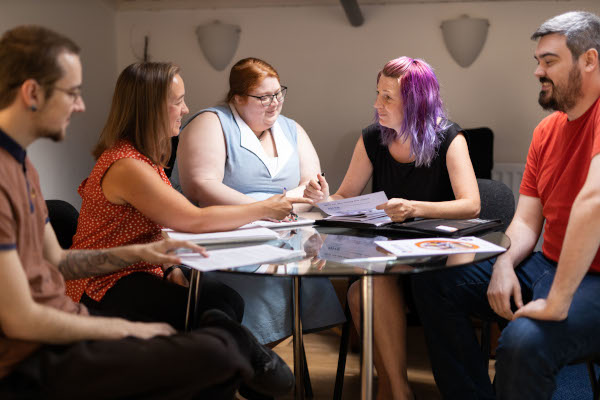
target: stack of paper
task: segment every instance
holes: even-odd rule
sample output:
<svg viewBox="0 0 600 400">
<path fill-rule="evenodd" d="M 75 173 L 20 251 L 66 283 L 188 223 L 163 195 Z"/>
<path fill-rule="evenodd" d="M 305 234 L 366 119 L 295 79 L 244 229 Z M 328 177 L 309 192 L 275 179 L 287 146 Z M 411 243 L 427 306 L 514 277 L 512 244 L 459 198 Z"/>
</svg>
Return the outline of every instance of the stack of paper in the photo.
<svg viewBox="0 0 600 400">
<path fill-rule="evenodd" d="M 198 254 L 190 253 L 184 253 L 179 255 L 185 265 L 201 271 L 209 271 L 260 264 L 271 263 L 277 263 L 282 261 L 305 256 L 305 252 L 301 250 L 290 250 L 264 244 L 253 246 L 232 248 L 209 251 L 209 257 L 204 257 Z"/>
<path fill-rule="evenodd" d="M 269 229 L 262 227 L 221 232 L 195 234 L 178 232 L 168 229 L 163 229 L 169 238 L 180 240 L 190 241 L 197 244 L 203 245 L 229 243 L 246 242 L 265 241 L 274 240 L 279 238 L 277 233 Z"/>
<path fill-rule="evenodd" d="M 332 221 L 367 224 L 377 226 L 393 222 L 383 210 L 377 210 L 376 207 L 387 202 L 387 197 L 383 191 L 374 193 L 335 201 L 320 203 L 316 203 L 319 208 L 329 215 L 323 221 Z"/>
<path fill-rule="evenodd" d="M 287 222 L 279 221 L 274 222 L 270 221 L 260 220 L 252 222 L 242 226 L 237 229 L 245 229 L 261 227 L 273 229 L 283 228 L 287 228 L 301 226 L 310 225 L 314 224 L 315 220 L 306 218 L 299 217 L 297 221 L 285 221 Z"/>
</svg>

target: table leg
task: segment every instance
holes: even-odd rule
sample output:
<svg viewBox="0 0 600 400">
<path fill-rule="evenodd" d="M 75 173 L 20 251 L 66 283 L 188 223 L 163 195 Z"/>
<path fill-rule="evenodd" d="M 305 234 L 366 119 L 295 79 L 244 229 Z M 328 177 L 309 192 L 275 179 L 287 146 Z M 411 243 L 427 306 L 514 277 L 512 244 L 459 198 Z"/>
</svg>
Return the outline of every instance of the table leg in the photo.
<svg viewBox="0 0 600 400">
<path fill-rule="evenodd" d="M 191 331 L 193 326 L 195 326 L 197 321 L 198 303 L 200 287 L 201 272 L 195 269 L 192 269 L 190 278 L 189 287 L 187 308 L 186 312 L 185 327 L 185 331 Z"/>
<path fill-rule="evenodd" d="M 293 319 L 294 323 L 293 338 L 294 369 L 295 379 L 295 400 L 302 400 L 305 398 L 304 393 L 304 363 L 302 347 L 303 348 L 302 326 L 300 310 L 300 289 L 301 281 L 299 276 L 293 276 Z"/>
<path fill-rule="evenodd" d="M 372 276 L 363 276 L 361 279 L 361 298 L 362 330 L 361 334 L 362 340 L 361 363 L 361 400 L 371 400 L 373 393 L 373 307 Z"/>
</svg>

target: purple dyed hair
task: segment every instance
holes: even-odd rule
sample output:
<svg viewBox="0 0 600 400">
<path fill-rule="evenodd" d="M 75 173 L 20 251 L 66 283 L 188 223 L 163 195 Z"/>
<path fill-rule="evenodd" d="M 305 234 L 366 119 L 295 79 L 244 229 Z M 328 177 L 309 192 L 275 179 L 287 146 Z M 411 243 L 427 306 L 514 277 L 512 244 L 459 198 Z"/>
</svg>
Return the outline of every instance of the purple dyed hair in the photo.
<svg viewBox="0 0 600 400">
<path fill-rule="evenodd" d="M 414 59 L 407 57 L 401 57 L 388 62 L 378 74 L 377 83 L 382 75 L 391 78 L 400 78 L 400 94 L 402 101 L 403 120 L 400 133 L 379 124 L 379 115 L 375 111 L 375 121 L 380 127 L 382 144 L 387 145 L 397 139 L 405 140 L 410 138 L 410 156 L 415 158 L 415 166 L 429 166 L 435 156 L 439 146 L 443 139 L 443 131 L 448 127 L 448 121 L 443 106 L 439 91 L 439 84 L 433 70 L 427 63 L 420 59 Z"/>
</svg>

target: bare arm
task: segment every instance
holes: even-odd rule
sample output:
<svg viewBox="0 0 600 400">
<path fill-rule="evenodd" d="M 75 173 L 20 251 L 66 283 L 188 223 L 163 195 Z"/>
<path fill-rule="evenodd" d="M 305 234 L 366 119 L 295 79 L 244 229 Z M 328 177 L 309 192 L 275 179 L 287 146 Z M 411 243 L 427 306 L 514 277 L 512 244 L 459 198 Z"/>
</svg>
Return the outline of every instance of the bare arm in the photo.
<svg viewBox="0 0 600 400">
<path fill-rule="evenodd" d="M 280 195 L 273 196 L 263 201 L 240 205 L 216 206 L 201 208 L 196 207 L 177 191 L 165 184 L 153 168 L 142 161 L 128 158 L 124 158 L 115 162 L 106 173 L 102 182 L 102 189 L 107 199 L 114 204 L 129 204 L 151 220 L 161 225 L 175 230 L 195 233 L 231 230 L 250 222 L 264 218 L 284 219 L 292 210 L 292 203 L 299 202 L 309 202 L 305 199 L 297 199 Z"/>
<path fill-rule="evenodd" d="M 562 320 L 567 318 L 573 296 L 588 271 L 600 245 L 600 154 L 592 158 L 588 175 L 584 184 L 573 203 L 557 268 L 556 274 L 547 299 L 539 299 L 528 304 L 516 313 L 516 317 L 526 316 L 537 319 L 550 320 Z"/>
<path fill-rule="evenodd" d="M 473 218 L 479 216 L 480 206 L 480 201 L 477 183 L 468 152 L 466 141 L 463 135 L 459 134 L 454 139 L 448 149 L 446 156 L 446 164 L 454 195 L 455 200 L 439 202 L 416 201 L 408 199 L 396 198 L 391 199 L 386 203 L 376 207 L 384 210 L 395 222 L 401 222 L 409 218 L 421 217 L 426 218 Z"/>
<path fill-rule="evenodd" d="M 360 195 L 366 186 L 372 174 L 373 167 L 367 155 L 363 140 L 361 135 L 358 140 L 353 153 L 351 161 L 343 181 L 338 190 L 335 194 L 330 195 L 329 186 L 325 178 L 319 174 L 318 176 L 312 178 L 306 185 L 304 192 L 304 197 L 312 200 L 316 203 L 321 202 L 338 200 Z"/>
<path fill-rule="evenodd" d="M 520 285 L 514 271 L 515 267 L 531 254 L 540 235 L 543 223 L 542 205 L 540 199 L 521 194 L 514 217 L 506 232 L 511 240 L 511 245 L 508 251 L 498 257 L 493 267 L 493 271 L 487 293 L 488 300 L 493 310 L 499 315 L 508 320 L 512 319 L 513 315 L 510 304 L 511 296 L 518 307 L 522 306 L 522 297 Z"/>
<path fill-rule="evenodd" d="M 183 191 L 189 199 L 202 206 L 236 204 L 246 204 L 255 202 L 255 200 L 223 184 L 224 170 L 226 159 L 226 147 L 223 130 L 218 116 L 211 112 L 205 112 L 193 119 L 181 132 L 177 152 L 177 159 L 179 170 L 179 176 Z"/>
<path fill-rule="evenodd" d="M 169 335 L 175 332 L 169 325 L 160 323 L 148 324 L 131 322 L 117 318 L 102 318 L 72 314 L 39 304 L 33 301 L 27 279 L 16 250 L 0 251 L 0 325 L 8 338 L 55 344 L 68 343 L 81 340 L 94 339 L 119 339 L 128 336 L 147 338 L 159 335 Z"/>
<path fill-rule="evenodd" d="M 187 248 L 202 254 L 207 255 L 204 248 L 188 242 L 169 239 L 153 243 L 118 247 L 109 249 L 95 250 L 64 250 L 60 247 L 51 224 L 47 222 L 44 233 L 44 257 L 51 263 L 56 266 L 66 279 L 77 279 L 106 274 L 116 271 L 134 263 L 144 261 L 154 264 L 181 264 L 180 258 L 171 253 L 178 248 Z"/>
<path fill-rule="evenodd" d="M 475 175 L 469 155 L 466 141 L 463 135 L 459 133 L 449 146 L 446 157 L 446 163 L 455 199 L 451 201 L 437 202 L 427 202 L 411 201 L 414 208 L 414 213 L 410 217 L 439 218 L 454 218 L 458 219 L 469 218 L 474 218 L 478 216 L 480 211 L 480 199 L 478 187 Z"/>
</svg>

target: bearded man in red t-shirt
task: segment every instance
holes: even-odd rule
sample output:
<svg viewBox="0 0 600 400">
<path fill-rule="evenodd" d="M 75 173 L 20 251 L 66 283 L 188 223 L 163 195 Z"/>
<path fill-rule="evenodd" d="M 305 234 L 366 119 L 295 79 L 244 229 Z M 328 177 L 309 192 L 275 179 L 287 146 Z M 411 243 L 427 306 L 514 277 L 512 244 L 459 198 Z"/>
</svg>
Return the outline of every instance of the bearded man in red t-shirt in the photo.
<svg viewBox="0 0 600 400">
<path fill-rule="evenodd" d="M 436 381 L 444 397 L 448 399 L 516 399 L 550 399 L 556 386 L 556 376 L 563 366 L 592 354 L 600 354 L 600 198 L 600 17 L 586 12 L 568 12 L 544 22 L 531 38 L 538 41 L 534 57 L 538 63 L 535 73 L 541 84 L 539 103 L 544 109 L 553 110 L 535 129 L 520 190 L 520 196 L 515 216 L 506 233 L 512 241 L 508 251 L 494 260 L 469 267 L 413 277 L 413 291 L 419 314 L 424 325 Z M 481 352 L 470 322 L 471 316 L 504 324 L 496 355 L 496 389 L 490 382 L 486 357 Z M 545 222 L 542 252 L 533 252 Z"/>
</svg>

